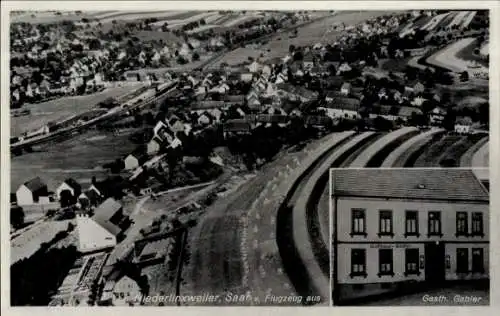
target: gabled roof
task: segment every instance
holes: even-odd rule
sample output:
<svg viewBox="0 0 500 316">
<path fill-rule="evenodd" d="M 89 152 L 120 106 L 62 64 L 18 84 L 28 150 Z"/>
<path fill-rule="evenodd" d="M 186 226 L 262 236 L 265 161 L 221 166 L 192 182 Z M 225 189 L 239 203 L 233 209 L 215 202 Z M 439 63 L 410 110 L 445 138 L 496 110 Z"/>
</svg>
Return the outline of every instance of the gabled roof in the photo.
<svg viewBox="0 0 500 316">
<path fill-rule="evenodd" d="M 354 111 L 358 111 L 360 106 L 360 101 L 357 99 L 351 98 L 347 98 L 337 97 L 339 98 L 334 98 L 333 101 L 326 103 L 325 107 L 335 109 L 349 110 Z"/>
<path fill-rule="evenodd" d="M 243 103 L 245 99 L 245 95 L 225 95 L 224 97 L 224 101 L 226 102 L 235 103 Z"/>
<path fill-rule="evenodd" d="M 414 111 L 417 114 L 422 114 L 422 112 L 419 108 L 406 106 L 401 106 L 403 107 L 400 107 L 398 115 L 401 116 L 406 117 L 410 117 Z"/>
<path fill-rule="evenodd" d="M 471 117 L 467 116 L 463 116 L 465 117 L 457 117 L 456 120 L 455 124 L 462 125 L 472 125 L 473 121 L 472 121 Z"/>
<path fill-rule="evenodd" d="M 76 191 L 81 191 L 81 186 L 77 181 L 72 178 L 67 178 L 69 179 L 64 180 L 64 184 L 65 183 Z"/>
<path fill-rule="evenodd" d="M 44 184 L 40 178 L 41 177 L 36 177 L 32 179 L 24 183 L 24 184 L 31 192 L 35 192 L 42 189 L 46 189 L 47 187 L 45 183 Z"/>
<path fill-rule="evenodd" d="M 100 197 L 98 193 L 94 190 L 88 190 L 84 192 L 84 193 L 89 200 L 94 200 L 94 201 L 99 199 Z"/>
<path fill-rule="evenodd" d="M 147 152 L 147 146 L 143 145 L 140 146 L 130 154 L 128 154 L 136 158 L 139 162 L 141 164 L 146 161 L 147 161 L 148 157 Z"/>
<path fill-rule="evenodd" d="M 256 116 L 256 121 L 260 123 L 279 123 L 279 124 L 288 122 L 288 118 L 286 115 L 272 114 L 260 114 Z"/>
<path fill-rule="evenodd" d="M 115 236 L 119 234 L 121 230 L 116 224 L 112 223 L 112 218 L 123 206 L 113 198 L 108 198 L 95 209 L 93 218 L 96 222 Z"/>
<path fill-rule="evenodd" d="M 305 118 L 305 124 L 308 125 L 319 126 L 323 126 L 327 125 L 332 122 L 331 118 L 330 118 L 326 116 L 314 115 L 310 115 Z"/>
<path fill-rule="evenodd" d="M 351 84 L 347 82 L 345 82 L 344 84 L 343 82 L 341 89 L 349 89 L 351 88 Z"/>
<path fill-rule="evenodd" d="M 231 119 L 233 120 L 229 120 L 223 125 L 224 131 L 229 132 L 247 132 L 251 131 L 252 127 L 251 123 L 246 119 Z"/>
<path fill-rule="evenodd" d="M 451 201 L 455 200 L 468 201 L 479 201 L 487 203 L 489 200 L 489 194 L 471 170 L 461 169 L 360 169 L 353 170 L 342 169 L 337 169 L 332 174 L 332 191 L 334 195 L 341 196 L 349 196 L 383 198 L 428 199 L 442 200 Z"/>
</svg>

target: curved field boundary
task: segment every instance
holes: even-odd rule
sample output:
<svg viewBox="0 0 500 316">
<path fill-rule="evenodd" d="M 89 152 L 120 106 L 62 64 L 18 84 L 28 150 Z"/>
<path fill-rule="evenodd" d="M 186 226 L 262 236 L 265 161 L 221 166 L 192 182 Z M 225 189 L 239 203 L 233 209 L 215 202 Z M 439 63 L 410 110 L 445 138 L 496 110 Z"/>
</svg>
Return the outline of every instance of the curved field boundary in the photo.
<svg viewBox="0 0 500 316">
<path fill-rule="evenodd" d="M 489 167 L 489 141 L 488 141 L 473 155 L 472 160 L 472 167 Z"/>
<path fill-rule="evenodd" d="M 332 163 L 344 153 L 359 144 L 362 140 L 367 138 L 373 134 L 373 132 L 367 132 L 357 136 L 347 143 L 342 146 L 323 162 L 307 181 L 301 192 L 300 196 L 293 208 L 292 220 L 293 226 L 293 241 L 297 249 L 300 259 L 306 268 L 307 277 L 311 282 L 314 289 L 323 297 L 330 297 L 329 272 L 326 276 L 318 260 L 314 250 L 315 248 L 311 241 L 308 222 L 310 217 L 308 211 L 311 201 L 310 197 L 320 177 L 326 173 L 328 176 L 328 171 Z M 328 247 L 322 249 L 323 255 L 326 251 L 327 258 L 326 262 L 330 262 Z M 315 238 L 316 241 L 321 241 L 323 238 Z"/>
<path fill-rule="evenodd" d="M 301 186 L 317 165 L 341 143 L 354 135 L 354 132 L 350 131 L 332 135 L 328 139 L 312 152 L 306 160 L 290 175 L 285 187 L 281 192 L 287 192 L 277 212 L 276 227 L 276 241 L 283 267 L 298 294 L 303 296 L 308 295 L 320 295 L 324 298 L 329 298 L 329 283 L 325 288 L 321 288 L 325 283 L 319 284 L 309 277 L 308 269 L 300 254 L 295 240 L 293 231 L 296 225 L 294 225 L 293 206 L 298 199 L 298 194 L 301 190 Z M 307 245 L 307 239 L 302 239 L 301 242 L 306 241 Z"/>
<path fill-rule="evenodd" d="M 415 161 L 414 167 L 433 167 L 437 165 L 441 155 L 445 150 L 463 138 L 461 136 L 453 135 L 449 135 L 442 137 L 439 141 L 435 142 L 425 149 L 421 154 Z"/>
<path fill-rule="evenodd" d="M 410 156 L 413 151 L 418 149 L 420 144 L 424 144 L 431 140 L 434 135 L 444 132 L 444 129 L 433 129 L 417 135 L 411 138 L 402 144 L 389 154 L 380 167 L 403 167 L 406 161 Z"/>
<path fill-rule="evenodd" d="M 351 168 L 361 168 L 365 167 L 373 162 L 372 158 L 376 158 L 378 153 L 384 150 L 385 147 L 390 146 L 394 142 L 403 137 L 409 134 L 413 134 L 419 130 L 415 127 L 405 127 L 392 132 L 379 139 L 374 143 L 372 144 L 355 159 L 350 165 Z"/>
<path fill-rule="evenodd" d="M 462 156 L 460 160 L 460 166 L 463 167 L 472 167 L 472 161 L 473 157 L 484 144 L 488 142 L 489 138 L 488 137 L 484 137 L 484 138 L 480 140 L 475 144 L 468 149 Z"/>
<path fill-rule="evenodd" d="M 461 140 L 446 148 L 444 152 L 439 156 L 438 161 L 438 166 L 445 167 L 460 167 L 460 159 L 468 149 L 478 142 L 478 141 L 486 136 L 482 134 L 476 134 L 474 135 L 469 135 L 461 138 Z"/>
</svg>

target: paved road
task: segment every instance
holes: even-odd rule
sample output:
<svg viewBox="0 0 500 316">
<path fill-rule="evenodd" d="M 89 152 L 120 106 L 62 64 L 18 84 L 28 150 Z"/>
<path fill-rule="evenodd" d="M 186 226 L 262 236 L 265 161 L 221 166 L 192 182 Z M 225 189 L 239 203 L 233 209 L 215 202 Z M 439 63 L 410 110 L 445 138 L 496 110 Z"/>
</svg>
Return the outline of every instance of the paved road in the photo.
<svg viewBox="0 0 500 316">
<path fill-rule="evenodd" d="M 190 232 L 191 264 L 186 269 L 186 284 L 181 290 L 181 295 L 198 295 L 206 293 L 227 297 L 227 293 L 236 294 L 250 294 L 254 299 L 236 303 L 239 305 L 280 305 L 277 303 L 266 299 L 266 295 L 287 296 L 295 295 L 294 290 L 282 267 L 276 242 L 276 212 L 286 192 L 285 188 L 290 180 L 290 176 L 310 154 L 330 141 L 324 139 L 308 146 L 303 152 L 283 154 L 274 161 L 263 167 L 254 178 L 239 187 L 237 191 L 218 201 L 208 209 L 201 223 Z M 228 306 L 228 301 L 222 303 Z"/>
</svg>

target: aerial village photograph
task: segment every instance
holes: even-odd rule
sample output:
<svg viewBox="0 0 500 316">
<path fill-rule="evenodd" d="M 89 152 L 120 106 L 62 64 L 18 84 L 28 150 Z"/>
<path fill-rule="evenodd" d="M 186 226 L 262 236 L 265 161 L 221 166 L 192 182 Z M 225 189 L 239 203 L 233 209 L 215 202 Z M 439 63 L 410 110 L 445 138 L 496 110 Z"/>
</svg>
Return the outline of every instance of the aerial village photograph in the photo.
<svg viewBox="0 0 500 316">
<path fill-rule="evenodd" d="M 476 295 L 479 301 L 459 304 L 489 304 L 488 290 L 489 78 L 490 11 L 486 10 L 302 10 L 155 10 L 145 7 L 141 10 L 76 11 L 13 11 L 9 13 L 10 194 L 9 301 L 11 306 L 326 306 L 341 304 L 413 305 L 423 300 L 414 295 L 429 295 L 429 301 L 447 291 L 463 295 Z M 330 172 L 330 168 L 366 168 L 362 173 L 343 170 Z M 402 190 L 412 196 L 402 199 Z"/>
</svg>

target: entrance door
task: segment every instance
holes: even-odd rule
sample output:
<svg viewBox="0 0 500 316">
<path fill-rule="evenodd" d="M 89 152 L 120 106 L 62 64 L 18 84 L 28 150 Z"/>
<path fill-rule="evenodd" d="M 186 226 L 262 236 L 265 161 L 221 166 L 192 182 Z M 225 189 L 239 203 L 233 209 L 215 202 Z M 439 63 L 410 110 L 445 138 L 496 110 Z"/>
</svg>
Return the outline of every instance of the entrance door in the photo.
<svg viewBox="0 0 500 316">
<path fill-rule="evenodd" d="M 440 242 L 432 242 L 425 245 L 425 278 L 428 283 L 433 284 L 439 284 L 445 280 L 445 250 L 444 243 Z"/>
</svg>

